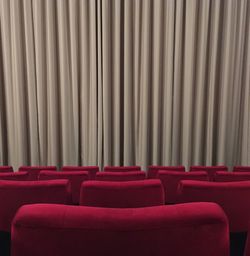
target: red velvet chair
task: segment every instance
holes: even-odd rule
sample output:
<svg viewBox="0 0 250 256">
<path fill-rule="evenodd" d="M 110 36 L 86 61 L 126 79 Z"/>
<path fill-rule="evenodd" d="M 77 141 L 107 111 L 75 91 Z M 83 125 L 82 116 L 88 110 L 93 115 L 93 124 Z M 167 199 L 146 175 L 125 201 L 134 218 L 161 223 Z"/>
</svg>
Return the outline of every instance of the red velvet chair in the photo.
<svg viewBox="0 0 250 256">
<path fill-rule="evenodd" d="M 13 167 L 11 166 L 0 166 L 0 173 L 3 172 L 13 172 Z"/>
<path fill-rule="evenodd" d="M 124 172 L 110 172 L 104 171 L 106 172 L 100 172 L 96 174 L 96 180 L 103 181 L 129 181 L 138 180 L 142 180 L 146 179 L 146 173 L 142 171 L 138 171 Z"/>
<path fill-rule="evenodd" d="M 28 172 L 29 174 L 29 180 L 33 181 L 38 180 L 38 177 L 41 170 L 57 171 L 55 170 L 57 170 L 56 166 L 22 166 L 19 168 L 19 172 Z"/>
<path fill-rule="evenodd" d="M 65 179 L 69 180 L 72 194 L 72 203 L 75 204 L 79 204 L 80 194 L 80 189 L 82 182 L 88 180 L 88 172 L 86 171 L 66 171 L 62 172 L 46 171 L 41 171 L 39 175 L 39 180 L 50 180 L 61 179 Z"/>
<path fill-rule="evenodd" d="M 16 212 L 19 207 L 25 204 L 38 203 L 61 203 L 63 204 L 68 203 L 69 197 L 69 182 L 66 180 L 39 181 L 4 181 L 0 180 L 0 231 L 10 231 L 11 222 Z"/>
<path fill-rule="evenodd" d="M 88 181 L 83 183 L 81 187 L 80 205 L 89 206 L 103 207 L 120 208 L 125 208 L 142 207 L 160 205 L 164 204 L 164 192 L 163 187 L 160 180 L 139 180 L 137 181 L 116 182 L 102 181 Z"/>
<path fill-rule="evenodd" d="M 21 206 L 25 204 L 40 203 L 53 203 L 64 204 L 69 202 L 69 182 L 66 180 L 40 181 L 0 181 L 0 242 L 0 255 L 5 256 L 10 255 L 10 236 L 11 224 L 16 212 L 19 208 Z"/>
<path fill-rule="evenodd" d="M 148 167 L 148 172 L 147 174 L 148 178 L 156 178 L 159 170 L 174 171 L 186 172 L 185 171 L 185 167 L 183 166 L 156 166 L 152 165 Z"/>
<path fill-rule="evenodd" d="M 243 181 L 250 180 L 250 172 L 242 172 L 236 171 L 238 172 L 231 172 L 219 171 L 217 172 L 216 172 L 214 177 L 214 181 L 219 182 L 226 182 Z"/>
<path fill-rule="evenodd" d="M 166 202 L 167 204 L 171 204 L 176 203 L 176 202 L 178 195 L 178 186 L 180 181 L 183 180 L 197 180 L 208 181 L 208 176 L 207 172 L 202 171 L 198 172 L 190 172 L 170 171 L 159 171 L 158 173 L 158 177 L 161 181 L 163 185 L 165 193 Z"/>
<path fill-rule="evenodd" d="M 229 221 L 230 235 L 230 239 L 231 255 L 243 255 L 245 238 L 248 228 L 248 224 L 250 220 L 250 181 L 228 182 L 216 182 L 194 181 L 180 181 L 179 192 L 180 193 L 179 200 L 180 203 L 193 202 L 214 202 L 220 205 L 225 212 L 227 216 Z"/>
<path fill-rule="evenodd" d="M 233 171 L 235 172 L 239 172 L 237 171 L 242 172 L 250 172 L 250 166 L 234 166 Z"/>
<path fill-rule="evenodd" d="M 209 180 L 212 181 L 214 180 L 215 173 L 218 171 L 228 171 L 228 167 L 226 166 L 191 166 L 190 168 L 190 172 L 195 171 L 205 171 L 207 172 L 209 176 Z"/>
<path fill-rule="evenodd" d="M 97 166 L 63 166 L 61 169 L 61 171 L 87 171 L 89 174 L 89 179 L 91 180 L 95 179 L 96 173 L 99 172 L 99 167 Z"/>
<path fill-rule="evenodd" d="M 122 209 L 53 205 L 31 205 L 23 206 L 18 212 L 13 222 L 12 231 L 12 256 L 81 256 L 85 255 L 92 256 L 107 255 L 132 256 L 136 255 L 141 256 L 161 256 L 165 255 L 174 256 L 229 256 L 229 249 L 228 226 L 227 219 L 224 213 L 218 205 L 210 203 L 197 203 L 193 204 L 188 204 L 168 206 L 159 206 L 143 208 Z"/>
<path fill-rule="evenodd" d="M 141 171 L 141 167 L 139 166 L 105 166 L 103 170 L 105 171 L 112 172 L 118 172 L 125 171 L 123 172 L 136 171 Z"/>
<path fill-rule="evenodd" d="M 0 180 L 10 180 L 23 181 L 27 181 L 29 179 L 29 175 L 28 172 L 9 172 L 1 173 L 0 171 Z"/>
<path fill-rule="evenodd" d="M 248 223 L 250 220 L 250 181 L 228 182 L 216 182 L 196 181 L 192 181 L 184 180 L 180 182 L 179 191 L 179 202 L 183 203 L 186 202 L 214 202 L 219 204 L 224 210 L 229 220 L 230 231 L 235 232 L 242 232 L 247 231 L 248 227 Z"/>
</svg>

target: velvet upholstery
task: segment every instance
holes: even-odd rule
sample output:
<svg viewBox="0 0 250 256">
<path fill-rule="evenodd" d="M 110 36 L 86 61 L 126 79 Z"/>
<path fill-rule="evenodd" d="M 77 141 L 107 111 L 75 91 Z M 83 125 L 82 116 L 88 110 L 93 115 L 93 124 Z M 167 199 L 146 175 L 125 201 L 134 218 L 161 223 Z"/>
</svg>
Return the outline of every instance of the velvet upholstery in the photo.
<svg viewBox="0 0 250 256">
<path fill-rule="evenodd" d="M 238 172 L 240 171 L 232 172 L 231 172 L 220 171 L 216 172 L 214 177 L 214 181 L 219 182 L 226 182 L 243 181 L 250 180 L 250 172 Z"/>
<path fill-rule="evenodd" d="M 160 180 L 155 180 L 150 180 L 126 181 L 123 182 L 97 181 L 87 181 L 82 184 L 81 188 L 80 205 L 102 207 L 125 208 L 142 207 L 160 205 L 164 204 L 164 192 L 163 187 Z"/>
<path fill-rule="evenodd" d="M 233 171 L 235 172 L 239 172 L 237 171 L 242 172 L 250 172 L 250 166 L 234 166 Z"/>
<path fill-rule="evenodd" d="M 178 194 L 178 186 L 180 181 L 183 180 L 197 180 L 208 181 L 208 176 L 207 172 L 202 171 L 198 172 L 190 172 L 170 171 L 161 171 L 161 169 L 158 173 L 158 177 L 161 181 L 164 187 L 166 203 L 169 204 L 176 203 L 177 198 Z"/>
<path fill-rule="evenodd" d="M 196 181 L 192 181 L 184 180 L 180 182 L 179 191 L 179 195 L 178 200 L 180 203 L 191 202 L 214 202 L 218 204 L 222 207 L 226 214 L 229 220 L 229 226 L 231 232 L 243 232 L 247 231 L 248 227 L 248 223 L 250 220 L 250 181 L 226 182 L 216 182 Z"/>
<path fill-rule="evenodd" d="M 228 167 L 226 166 L 190 166 L 190 172 L 195 171 L 205 171 L 207 172 L 209 176 L 209 180 L 212 181 L 214 181 L 214 177 L 216 172 L 219 171 L 228 171 Z"/>
<path fill-rule="evenodd" d="M 229 249 L 228 226 L 227 219 L 224 213 L 218 205 L 210 203 L 195 203 L 193 204 L 184 204 L 168 206 L 159 206 L 143 208 L 121 209 L 75 206 L 51 205 L 31 205 L 23 206 L 18 212 L 13 222 L 12 229 L 12 256 L 85 256 L 115 255 L 124 256 L 181 256 L 185 255 L 190 256 L 229 256 Z"/>
<path fill-rule="evenodd" d="M 0 180 L 0 206 L 1 204 L 0 213 L 0 230 L 9 232 L 11 227 L 11 222 L 15 214 L 19 207 L 25 204 L 38 203 L 61 203 L 63 204 L 68 203 L 69 197 L 69 182 L 66 180 L 40 181 L 4 181 Z"/>
<path fill-rule="evenodd" d="M 105 171 L 112 172 L 118 172 L 125 171 L 123 172 L 136 171 L 141 171 L 141 167 L 139 166 L 105 166 L 103 170 Z"/>
<path fill-rule="evenodd" d="M 13 167 L 11 166 L 0 166 L 0 173 L 3 172 L 13 172 Z"/>
<path fill-rule="evenodd" d="M 106 171 L 104 172 L 100 172 L 96 174 L 96 180 L 103 181 L 129 181 L 138 180 L 142 180 L 146 179 L 146 174 L 144 171 L 140 171 L 122 172 L 124 171 L 118 172 L 110 172 Z"/>
<path fill-rule="evenodd" d="M 95 179 L 96 173 L 99 172 L 99 167 L 97 166 L 63 166 L 61 169 L 61 171 L 87 171 L 89 174 L 89 179 L 91 180 Z"/>
<path fill-rule="evenodd" d="M 28 172 L 7 172 L 1 173 L 0 171 L 0 180 L 12 180 L 21 181 L 25 181 L 29 180 L 29 176 Z"/>
<path fill-rule="evenodd" d="M 152 165 L 148 167 L 148 171 L 147 174 L 148 178 L 156 178 L 159 170 L 174 171 L 178 171 L 185 172 L 185 167 L 183 166 L 160 166 Z"/>
<path fill-rule="evenodd" d="M 88 180 L 88 172 L 86 171 L 67 171 L 61 172 L 63 171 L 58 172 L 50 171 L 41 171 L 39 175 L 39 180 L 50 180 L 61 179 L 65 179 L 69 180 L 70 184 L 71 191 L 72 195 L 72 203 L 75 204 L 79 204 L 80 194 L 80 189 L 82 182 Z"/>
<path fill-rule="evenodd" d="M 29 180 L 33 181 L 38 180 L 38 177 L 41 170 L 57 171 L 55 170 L 57 170 L 56 166 L 21 166 L 19 169 L 20 172 L 23 172 L 24 171 L 29 173 Z"/>
</svg>

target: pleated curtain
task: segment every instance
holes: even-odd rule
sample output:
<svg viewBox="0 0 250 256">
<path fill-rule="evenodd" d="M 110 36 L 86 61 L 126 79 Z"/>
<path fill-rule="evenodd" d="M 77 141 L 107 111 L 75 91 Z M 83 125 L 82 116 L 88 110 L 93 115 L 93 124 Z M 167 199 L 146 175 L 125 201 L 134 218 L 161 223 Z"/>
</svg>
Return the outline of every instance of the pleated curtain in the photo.
<svg viewBox="0 0 250 256">
<path fill-rule="evenodd" d="M 150 164 L 175 165 L 182 164 L 187 167 L 196 164 L 210 165 L 223 164 L 230 166 L 237 164 L 250 165 L 250 0 L 73 0 L 0 0 L 0 164 L 11 164 L 16 168 L 21 165 L 132 165 L 137 164 L 145 168 Z"/>
</svg>

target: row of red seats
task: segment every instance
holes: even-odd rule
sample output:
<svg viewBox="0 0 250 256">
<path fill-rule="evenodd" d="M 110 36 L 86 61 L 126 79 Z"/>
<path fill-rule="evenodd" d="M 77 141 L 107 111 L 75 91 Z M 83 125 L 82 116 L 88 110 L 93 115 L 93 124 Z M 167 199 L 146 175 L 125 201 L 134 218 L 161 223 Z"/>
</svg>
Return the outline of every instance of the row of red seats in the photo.
<svg viewBox="0 0 250 256">
<path fill-rule="evenodd" d="M 79 184 L 78 205 L 79 203 L 79 194 L 80 196 L 80 205 L 90 206 L 128 208 L 152 206 L 165 204 L 163 188 L 161 182 L 155 178 L 150 180 L 122 182 L 90 181 L 87 181 Z M 0 212 L 0 230 L 10 231 L 11 222 L 18 208 L 24 204 L 39 203 L 51 203 L 72 204 L 71 197 L 71 188 L 72 184 L 69 179 L 53 180 L 39 181 L 6 181 L 0 180 L 0 205 L 2 206 Z M 43 174 L 48 175 L 47 171 Z"/>
<path fill-rule="evenodd" d="M 21 166 L 18 171 L 26 171 L 30 173 L 30 179 L 37 180 L 38 175 L 41 170 L 57 170 L 57 166 Z M 152 166 L 154 165 L 148 167 L 147 176 L 149 178 L 155 178 L 159 170 L 178 171 L 185 171 L 185 166 Z M 214 178 L 214 173 L 218 171 L 228 171 L 228 166 L 191 166 L 189 171 L 205 171 L 209 174 L 209 178 L 212 179 Z M 94 178 L 96 173 L 100 171 L 99 166 L 64 166 L 60 169 L 63 171 L 87 171 L 90 173 L 91 179 Z M 141 166 L 105 166 L 103 170 L 108 172 L 125 171 L 141 171 Z M 250 166 L 234 166 L 232 171 L 249 172 L 250 170 Z M 0 172 L 13 172 L 13 166 L 0 166 Z"/>
<path fill-rule="evenodd" d="M 21 214 L 17 214 L 12 231 L 12 241 L 14 241 L 12 247 L 17 253 L 13 255 L 37 255 L 37 245 L 42 236 L 47 237 L 46 233 L 54 234 L 50 239 L 50 243 L 45 245 L 47 251 L 46 255 L 52 250 L 52 244 L 59 242 L 57 232 L 61 232 L 61 228 L 65 228 L 64 233 L 70 232 L 68 235 L 72 235 L 71 229 L 79 229 L 73 236 L 74 240 L 76 235 L 83 232 L 87 237 L 92 227 L 94 230 L 92 234 L 98 231 L 105 235 L 104 242 L 107 237 L 113 241 L 113 236 L 110 237 L 110 230 L 105 230 L 104 226 L 98 226 L 98 220 L 95 227 L 95 217 L 92 223 L 90 220 L 90 226 L 85 225 L 85 219 L 81 222 L 80 218 L 82 218 L 87 210 L 82 210 L 79 208 L 73 208 L 54 206 L 26 206 L 20 210 Z M 113 209 L 100 211 L 100 207 L 125 208 L 123 212 L 121 209 L 115 213 L 119 216 L 115 226 L 119 227 L 119 220 L 127 221 L 125 213 L 129 213 L 128 208 L 144 207 L 154 205 L 160 205 L 164 203 L 163 192 L 159 180 L 147 180 L 145 181 L 135 181 L 114 183 L 112 184 L 105 182 L 99 182 L 101 186 L 98 187 L 98 181 L 90 181 L 82 184 L 82 205 L 93 206 L 99 206 L 95 210 L 89 212 L 90 216 L 92 213 L 97 219 L 97 213 L 94 211 L 99 208 L 98 217 L 105 223 L 112 223 L 117 219 L 113 218 L 109 220 L 100 214 L 106 211 L 106 215 L 112 214 Z M 248 202 L 250 193 L 250 184 L 244 182 L 228 183 L 231 188 L 225 188 L 218 186 L 217 192 L 214 186 L 206 191 L 204 187 L 217 183 L 205 182 L 198 182 L 194 185 L 195 181 L 181 181 L 182 187 L 179 202 L 202 201 L 216 201 L 223 209 L 229 220 L 229 227 L 224 225 L 224 234 L 219 238 L 223 240 L 224 249 L 217 254 L 222 245 L 217 243 L 219 240 L 213 245 L 214 254 L 208 250 L 208 254 L 202 251 L 202 254 L 197 253 L 189 254 L 185 255 L 229 255 L 226 244 L 228 245 L 228 231 L 235 232 L 247 231 L 250 213 L 249 208 L 243 206 Z M 181 204 L 167 207 L 174 207 L 176 213 L 182 217 L 178 221 L 180 226 L 178 232 L 194 238 L 191 232 L 199 230 L 199 226 L 205 225 L 202 229 L 211 232 L 210 237 L 205 240 L 196 240 L 195 242 L 199 244 L 203 249 L 211 246 L 207 239 L 213 240 L 216 235 L 215 225 L 219 224 L 210 219 L 210 211 L 203 208 L 199 205 L 193 208 L 192 216 L 187 214 L 189 208 L 182 208 Z M 161 221 L 156 219 L 153 223 L 154 228 L 151 226 L 153 230 L 157 229 L 168 230 L 174 229 L 174 225 L 171 228 L 170 221 L 165 227 Z M 239 198 L 240 191 L 236 192 L 241 187 L 246 190 L 241 202 L 236 203 Z M 205 216 L 210 220 L 206 224 L 197 220 L 197 216 Z M 144 213 L 144 218 L 149 218 L 152 213 L 148 208 L 142 208 Z M 110 249 L 107 243 L 104 247 L 100 246 L 97 250 Z M 65 216 L 69 213 L 69 219 L 66 223 L 70 225 L 65 227 Z M 190 220 L 184 219 L 187 215 L 195 222 L 191 222 L 193 226 L 189 226 Z M 192 190 L 192 186 L 199 184 L 198 191 Z M 58 225 L 54 226 L 54 221 L 55 217 L 59 219 Z M 55 255 L 63 255 L 60 248 Z M 169 238 L 166 234 L 163 238 L 168 237 L 161 243 L 165 243 Z M 25 244 L 25 241 L 32 241 L 31 245 Z M 180 241 L 176 237 L 175 244 L 178 242 L 180 246 Z M 97 255 L 95 250 L 89 255 Z M 90 241 L 86 239 L 87 249 Z M 59 209 L 55 211 L 55 215 L 51 214 L 55 209 Z M 131 209 L 130 214 L 134 214 L 134 210 Z M 175 251 L 177 247 L 169 247 Z M 169 255 L 183 255 L 177 253 Z M 155 215 L 162 214 L 156 211 Z M 128 222 L 126 227 L 131 227 Z M 159 233 L 155 238 L 159 239 Z M 95 240 L 99 240 L 98 234 Z M 88 250 L 92 249 L 93 243 L 90 243 L 92 246 Z M 120 217 L 117 212 L 122 213 Z M 242 215 L 243 210 L 247 211 Z M 171 221 L 176 224 L 173 218 Z M 178 231 L 178 224 L 175 227 Z M 187 226 L 191 229 L 187 231 Z M 52 229 L 55 233 L 50 233 Z M 168 253 L 172 250 L 168 248 Z M 134 232 L 133 228 L 129 231 Z M 142 235 L 145 235 L 142 229 Z M 89 239 L 95 239 L 90 236 Z M 162 255 L 157 253 L 153 255 Z M 186 182 L 186 190 L 184 189 Z M 152 194 L 156 195 L 153 198 Z M 204 195 L 207 195 L 206 200 Z M 125 228 L 124 232 L 128 231 Z M 148 222 L 152 224 L 151 220 Z M 43 254 L 46 252 L 42 250 Z"/>
<path fill-rule="evenodd" d="M 0 232 L 10 233 L 11 224 L 17 210 L 23 205 L 27 204 L 40 203 L 63 204 L 70 204 L 70 184 L 69 180 L 32 181 L 12 181 L 2 180 L 0 183 L 0 205 L 2 206 L 0 212 Z M 108 204 L 112 207 L 125 207 L 123 208 L 145 207 L 164 204 L 164 195 L 162 186 L 160 180 L 148 180 L 112 183 L 99 181 L 88 181 L 82 183 L 80 205 L 97 205 L 101 202 L 104 204 Z M 106 193 L 101 193 L 100 186 L 98 189 L 95 184 L 99 182 Z M 40 172 L 40 175 L 46 175 L 56 173 L 52 171 Z M 3 255 L 10 255 L 8 254 L 0 253 Z"/>
<path fill-rule="evenodd" d="M 158 205 L 164 203 L 164 195 L 163 190 L 159 181 L 155 180 L 147 180 L 147 181 L 123 183 L 116 183 L 104 182 L 92 181 L 84 182 L 82 185 L 82 191 L 83 197 L 82 205 L 89 205 L 107 207 L 140 207 L 152 205 Z M 180 177 L 184 175 L 183 179 L 187 178 L 188 175 L 200 176 L 200 173 L 203 177 L 205 174 L 208 181 L 208 176 L 206 172 L 187 173 L 183 172 L 160 171 L 158 175 L 159 177 L 162 175 L 170 175 L 174 176 L 174 174 Z M 66 175 L 68 172 L 59 172 L 49 171 L 40 173 L 40 176 L 43 176 L 43 173 L 48 176 L 52 175 Z M 40 202 L 39 196 L 33 201 L 29 199 L 21 204 L 30 203 Z M 19 182 L 19 185 L 23 185 L 22 189 L 33 182 L 24 182 Z M 249 198 L 249 189 L 250 185 L 245 184 L 246 196 L 247 194 Z M 229 189 L 224 192 L 225 198 L 223 199 L 230 197 Z M 205 201 L 215 201 L 216 193 L 211 196 L 210 200 L 206 199 Z M 13 198 L 17 197 L 23 199 L 19 190 Z M 27 187 L 26 195 L 23 197 L 27 196 L 27 192 L 32 193 L 32 189 Z M 219 203 L 225 211 L 229 217 L 228 213 L 223 207 L 223 200 Z M 246 228 L 245 218 L 243 218 L 242 223 L 244 223 L 244 232 Z M 242 186 L 242 181 L 238 186 L 233 186 L 237 189 Z M 242 209 L 242 201 L 238 209 L 240 212 Z M 69 202 L 69 193 L 67 193 L 67 202 Z M 249 211 L 247 209 L 246 213 L 244 217 L 247 217 Z M 13 182 L 4 182 L 8 185 L 12 183 L 13 186 Z M 237 218 L 237 210 L 233 216 Z M 11 175 L 20 175 L 20 173 L 14 173 Z M 125 173 L 118 173 L 118 175 L 125 175 Z M 224 173 L 224 175 L 229 174 L 231 175 L 233 173 Z M 213 184 L 214 183 L 208 182 L 202 182 L 205 183 Z M 34 182 L 32 184 L 38 183 L 43 184 L 40 182 Z M 117 176 L 117 172 L 112 174 Z M 120 203 L 120 201 L 124 201 L 126 203 Z M 153 196 L 155 191 L 156 198 Z M 246 203 L 245 196 L 243 201 Z M 88 176 L 88 173 L 83 173 L 87 176 Z M 21 174 L 27 175 L 27 173 L 23 173 Z M 188 181 L 180 181 L 184 183 Z M 242 173 L 237 173 L 238 176 Z M 148 200 L 145 205 L 145 200 Z M 198 201 L 203 200 L 199 198 Z M 234 204 L 232 201 L 229 203 Z M 72 174 L 75 172 L 71 172 L 71 176 Z M 104 195 L 102 191 L 105 191 Z M 166 192 L 166 195 L 170 194 Z M 46 195 L 46 193 L 42 193 L 42 194 Z M 245 173 L 246 177 L 248 175 Z M 183 186 L 181 184 L 180 188 Z M 209 194 L 211 192 L 206 192 Z M 34 192 L 34 197 L 36 197 Z M 4 199 L 7 200 L 8 197 Z M 46 201 L 41 201 L 46 203 Z M 69 188 L 66 189 L 69 191 Z"/>
</svg>

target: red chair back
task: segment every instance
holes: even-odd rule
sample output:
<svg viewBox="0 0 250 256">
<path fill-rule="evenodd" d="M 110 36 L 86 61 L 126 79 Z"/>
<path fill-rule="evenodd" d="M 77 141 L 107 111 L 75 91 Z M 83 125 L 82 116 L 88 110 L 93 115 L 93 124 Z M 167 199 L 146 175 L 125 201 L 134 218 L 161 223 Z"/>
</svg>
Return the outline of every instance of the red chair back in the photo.
<svg viewBox="0 0 250 256">
<path fill-rule="evenodd" d="M 190 172 L 170 171 L 159 171 L 158 173 L 158 177 L 161 181 L 163 185 L 165 193 L 165 199 L 167 204 L 169 204 L 176 203 L 178 196 L 178 186 L 180 181 L 183 180 L 197 180 L 208 181 L 208 177 L 207 172 L 202 171 L 198 172 Z"/>
<path fill-rule="evenodd" d="M 19 207 L 25 204 L 42 203 L 59 203 L 63 204 L 68 203 L 69 199 L 69 184 L 67 180 L 54 180 L 52 181 L 0 181 L 0 206 L 1 204 L 0 213 L 0 230 L 9 232 L 11 227 L 11 223 L 14 216 Z"/>
<path fill-rule="evenodd" d="M 215 173 L 218 171 L 228 171 L 228 167 L 226 166 L 191 166 L 190 168 L 190 172 L 195 171 L 205 171 L 207 172 L 209 176 L 209 180 L 212 181 L 214 180 Z"/>
<path fill-rule="evenodd" d="M 158 166 L 152 165 L 148 167 L 148 178 L 156 178 L 159 170 L 174 171 L 186 172 L 185 171 L 185 167 L 183 166 Z"/>
<path fill-rule="evenodd" d="M 226 214 L 229 220 L 229 226 L 231 232 L 245 232 L 248 228 L 248 224 L 250 220 L 250 181 L 230 182 L 216 182 L 194 181 L 189 181 L 185 180 L 180 182 L 179 191 L 179 199 L 178 199 L 180 203 L 193 202 L 214 202 L 218 204 L 222 207 Z"/>
<path fill-rule="evenodd" d="M 234 166 L 233 171 L 235 172 L 239 172 L 237 171 L 242 172 L 250 172 L 250 166 Z"/>
<path fill-rule="evenodd" d="M 231 172 L 219 171 L 217 172 L 216 172 L 214 177 L 214 181 L 219 182 L 226 182 L 243 181 L 250 180 L 250 172 L 242 172 L 236 171 L 238 172 Z"/>
<path fill-rule="evenodd" d="M 88 172 L 84 171 L 66 171 L 62 172 L 46 171 L 41 171 L 39 176 L 39 180 L 48 180 L 65 179 L 69 180 L 71 189 L 72 197 L 72 203 L 75 204 L 79 204 L 80 194 L 80 189 L 82 182 L 88 180 Z"/>
<path fill-rule="evenodd" d="M 57 171 L 55 170 L 57 170 L 56 166 L 22 166 L 19 168 L 19 172 L 28 172 L 29 176 L 29 180 L 33 181 L 38 180 L 38 177 L 41 170 Z"/>
<path fill-rule="evenodd" d="M 13 172 L 13 167 L 11 166 L 0 166 L 0 173 L 3 172 Z"/>
<path fill-rule="evenodd" d="M 141 167 L 139 166 L 105 166 L 103 170 L 105 171 L 112 172 L 119 172 L 123 171 L 125 172 L 136 171 L 140 171 L 141 169 Z"/>
<path fill-rule="evenodd" d="M 140 180 L 144 180 L 146 177 L 146 173 L 142 171 L 138 171 L 124 172 L 110 172 L 106 171 L 104 172 L 100 172 L 96 174 L 96 180 L 103 181 L 127 181 Z"/>
<path fill-rule="evenodd" d="M 83 183 L 81 187 L 80 205 L 89 206 L 103 207 L 120 208 L 125 208 L 142 207 L 160 205 L 164 204 L 164 191 L 160 180 L 140 180 L 136 181 L 117 182 L 101 181 L 88 181 Z"/>
<path fill-rule="evenodd" d="M 23 181 L 27 181 L 29 179 L 29 175 L 28 172 L 7 172 L 5 173 L 0 173 L 0 180 L 10 180 Z"/>
<path fill-rule="evenodd" d="M 89 174 L 89 179 L 91 180 L 95 179 L 96 173 L 99 172 L 99 167 L 97 166 L 63 166 L 61 169 L 61 171 L 87 171 Z"/>
<path fill-rule="evenodd" d="M 28 205 L 21 208 L 18 212 L 13 222 L 12 237 L 12 256 L 26 256 L 30 255 L 39 256 L 65 256 L 72 255 L 76 256 L 89 255 L 93 256 L 106 255 L 113 255 L 126 256 L 130 255 L 157 256 L 170 255 L 229 256 L 228 222 L 224 213 L 218 205 L 209 203 L 195 203 L 193 204 L 188 204 L 168 206 L 159 206 L 143 208 L 119 209 L 55 205 Z"/>
</svg>

